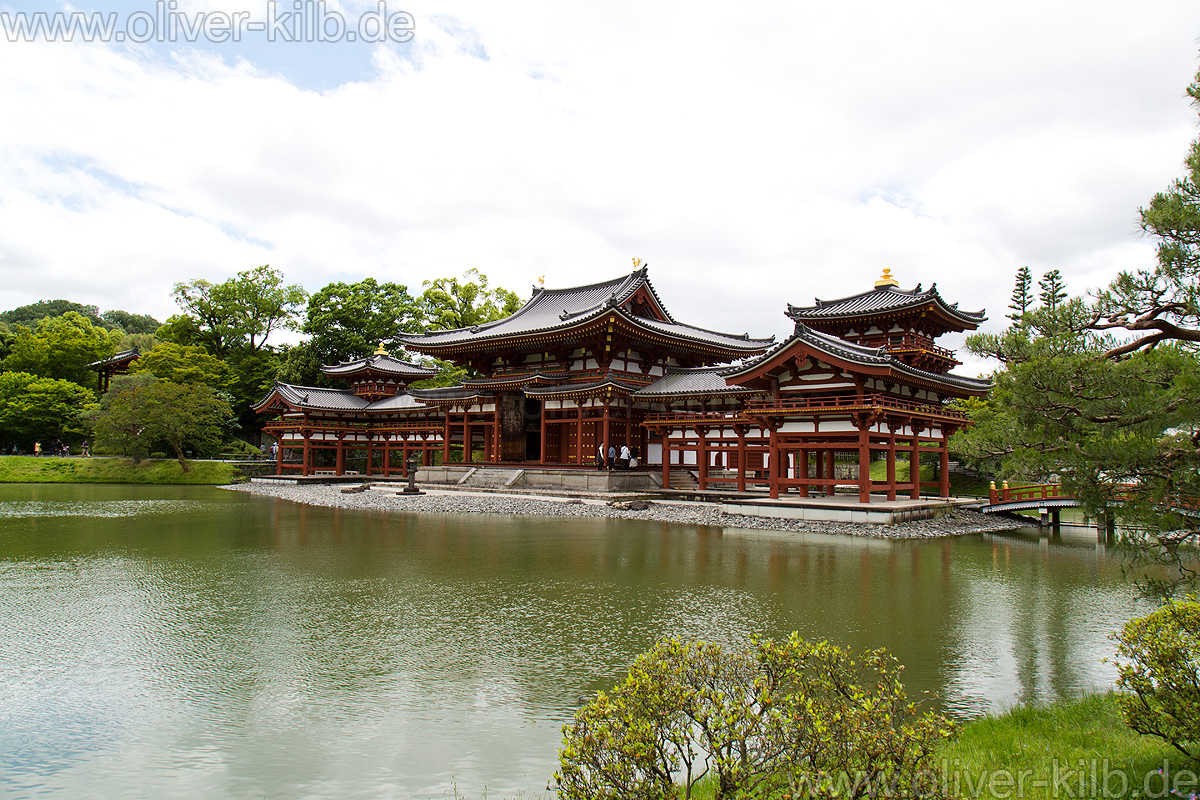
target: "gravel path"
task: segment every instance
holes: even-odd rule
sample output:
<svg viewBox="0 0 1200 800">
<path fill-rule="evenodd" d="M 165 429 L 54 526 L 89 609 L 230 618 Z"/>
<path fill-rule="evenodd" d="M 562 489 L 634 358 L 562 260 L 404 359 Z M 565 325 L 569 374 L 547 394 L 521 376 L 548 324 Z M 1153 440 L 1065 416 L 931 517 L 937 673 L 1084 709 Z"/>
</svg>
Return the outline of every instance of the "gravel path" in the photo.
<svg viewBox="0 0 1200 800">
<path fill-rule="evenodd" d="M 722 513 L 720 504 L 659 500 L 649 501 L 649 507 L 643 510 L 620 508 L 604 500 L 561 497 L 537 497 L 428 489 L 426 494 L 417 496 L 397 495 L 394 488 L 343 493 L 344 485 L 307 485 L 264 483 L 248 483 L 224 487 L 232 490 L 279 498 L 312 505 L 418 513 L 460 513 L 579 517 L 599 517 L 657 521 L 687 525 L 704 525 L 773 531 L 827 533 L 894 539 L 924 539 L 1012 529 L 1019 526 L 1013 521 L 958 508 L 940 518 L 892 525 L 868 525 L 852 523 L 785 520 Z"/>
</svg>

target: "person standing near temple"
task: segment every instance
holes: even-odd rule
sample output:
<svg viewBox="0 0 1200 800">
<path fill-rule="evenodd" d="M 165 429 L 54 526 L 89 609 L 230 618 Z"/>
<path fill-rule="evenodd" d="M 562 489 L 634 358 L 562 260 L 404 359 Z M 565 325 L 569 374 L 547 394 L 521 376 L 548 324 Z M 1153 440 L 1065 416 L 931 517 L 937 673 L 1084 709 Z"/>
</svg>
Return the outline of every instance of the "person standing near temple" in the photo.
<svg viewBox="0 0 1200 800">
<path fill-rule="evenodd" d="M 607 469 L 610 470 L 614 469 L 617 451 L 614 445 L 609 444 L 607 451 Z"/>
<path fill-rule="evenodd" d="M 602 441 L 597 448 L 596 459 L 597 470 L 603 470 L 605 467 L 605 446 Z"/>
<path fill-rule="evenodd" d="M 628 469 L 630 464 L 631 455 L 630 450 L 627 444 L 622 444 L 618 461 L 618 469 Z"/>
<path fill-rule="evenodd" d="M 41 445 L 40 441 L 34 441 L 34 453 L 35 457 L 39 457 L 41 454 Z"/>
</svg>

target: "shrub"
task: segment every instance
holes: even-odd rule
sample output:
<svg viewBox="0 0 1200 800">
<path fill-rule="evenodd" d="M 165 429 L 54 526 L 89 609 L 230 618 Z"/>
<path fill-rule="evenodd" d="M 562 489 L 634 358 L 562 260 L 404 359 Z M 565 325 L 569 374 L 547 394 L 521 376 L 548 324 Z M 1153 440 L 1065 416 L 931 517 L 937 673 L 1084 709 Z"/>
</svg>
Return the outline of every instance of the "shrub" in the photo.
<svg viewBox="0 0 1200 800">
<path fill-rule="evenodd" d="M 1127 661 L 1118 665 L 1118 687 L 1129 692 L 1118 699 L 1126 724 L 1136 731 L 1160 737 L 1191 759 L 1200 761 L 1200 603 L 1192 598 L 1186 601 L 1170 601 L 1147 616 L 1129 620 L 1117 636 L 1119 656 Z"/>
<path fill-rule="evenodd" d="M 715 799 L 749 796 L 801 798 L 891 796 L 944 797 L 935 779 L 933 747 L 953 733 L 952 723 L 942 715 L 919 712 L 917 704 L 908 702 L 898 677 L 901 666 L 882 649 L 855 656 L 825 641 L 807 643 L 795 633 L 784 642 L 756 639 L 740 651 L 705 642 L 663 641 L 637 659 L 622 684 L 590 701 L 565 728 L 555 788 L 563 800 L 645 798 L 691 797 L 695 785 L 704 778 L 715 786 Z"/>
</svg>

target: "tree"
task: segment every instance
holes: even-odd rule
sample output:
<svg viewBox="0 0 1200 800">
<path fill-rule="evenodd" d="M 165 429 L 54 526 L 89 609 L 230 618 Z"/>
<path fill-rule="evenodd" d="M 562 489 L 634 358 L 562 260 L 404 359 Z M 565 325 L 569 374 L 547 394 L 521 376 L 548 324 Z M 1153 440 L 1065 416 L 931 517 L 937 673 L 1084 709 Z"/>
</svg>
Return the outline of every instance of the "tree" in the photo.
<svg viewBox="0 0 1200 800">
<path fill-rule="evenodd" d="M 394 347 L 398 333 L 419 331 L 422 324 L 421 310 L 416 300 L 410 296 L 405 286 L 391 282 L 380 284 L 371 277 L 353 284 L 331 283 L 309 297 L 306 317 L 301 330 L 311 337 L 310 344 L 314 358 L 325 364 L 369 356 L 381 344 Z"/>
<path fill-rule="evenodd" d="M 1009 306 L 1013 313 L 1007 315 L 1009 319 L 1015 322 L 1020 320 L 1030 309 L 1033 301 L 1032 294 L 1032 279 L 1031 272 L 1028 266 L 1023 266 L 1017 271 L 1014 288 Z"/>
<path fill-rule="evenodd" d="M 21 372 L 0 372 L 0 441 L 11 439 L 21 443 L 23 448 L 30 449 L 34 441 L 47 441 L 60 438 L 70 439 L 83 437 L 84 429 L 81 419 L 95 404 L 93 393 L 70 381 L 48 378 Z"/>
<path fill-rule="evenodd" d="M 215 355 L 223 358 L 234 348 L 243 348 L 253 353 L 264 348 L 271 333 L 281 328 L 294 330 L 298 328 L 297 316 L 308 295 L 300 285 L 285 285 L 282 273 L 266 265 L 240 273 L 218 285 L 202 279 L 174 285 L 173 298 L 192 320 L 201 342 Z M 181 344 L 193 344 L 168 335 L 163 337 Z"/>
<path fill-rule="evenodd" d="M 1107 355 L 1117 357 L 1167 341 L 1200 342 L 1200 139 L 1193 142 L 1185 160 L 1186 174 L 1172 183 L 1169 189 L 1154 196 L 1149 205 L 1139 210 L 1142 230 L 1158 240 L 1155 267 L 1122 272 L 1096 299 L 1095 312 L 1089 326 L 1095 330 L 1123 330 L 1135 334 L 1133 338 L 1115 342 Z M 1200 77 L 1198 73 L 1197 80 L 1186 89 L 1194 108 L 1200 111 Z"/>
<path fill-rule="evenodd" d="M 621 684 L 587 704 L 565 729 L 556 786 L 562 800 L 678 797 L 678 786 L 689 799 L 698 781 L 710 775 L 716 786 L 714 797 L 863 797 L 891 791 L 890 796 L 943 797 L 932 768 L 934 747 L 953 733 L 953 724 L 941 715 L 922 712 L 908 700 L 898 678 L 900 666 L 881 649 L 855 656 L 826 642 L 807 643 L 794 634 L 785 641 L 753 640 L 747 648 L 732 651 L 710 643 L 666 640 L 638 658 Z"/>
<path fill-rule="evenodd" d="M 94 325 L 90 320 L 76 312 L 70 311 L 61 316 L 42 319 L 34 330 L 18 324 L 10 353 L 3 363 L 6 370 L 27 372 L 45 377 L 68 380 L 87 387 L 93 386 L 97 377 L 88 364 L 112 356 L 115 352 L 115 340 L 119 340 L 119 334 L 112 334 Z"/>
<path fill-rule="evenodd" d="M 469 327 L 509 316 L 520 307 L 520 299 L 515 293 L 502 288 L 488 290 L 488 278 L 473 267 L 463 275 L 462 280 L 452 277 L 423 282 L 424 291 L 421 298 L 421 304 L 428 329 L 445 330 Z"/>
<path fill-rule="evenodd" d="M 162 324 L 149 315 L 140 315 L 121 310 L 109 310 L 100 315 L 101 321 L 110 328 L 118 328 L 127 334 L 154 334 Z"/>
<path fill-rule="evenodd" d="M 1193 761 L 1200 761 L 1200 685 L 1196 682 L 1200 669 L 1200 603 L 1190 600 L 1185 602 L 1169 602 L 1144 617 L 1131 619 L 1115 637 L 1118 642 L 1118 687 L 1124 691 L 1118 695 L 1118 702 L 1127 724 L 1137 732 L 1160 737 Z"/>
<path fill-rule="evenodd" d="M 33 329 L 42 319 L 59 317 L 71 312 L 75 312 L 86 318 L 95 325 L 103 326 L 98 307 L 93 305 L 86 305 L 62 299 L 47 301 L 40 301 L 36 303 L 20 307 L 0 314 L 0 320 L 11 325 L 23 325 Z"/>
<path fill-rule="evenodd" d="M 1055 269 L 1046 273 L 1039 282 L 1040 291 L 1039 300 L 1044 308 L 1052 310 L 1057 308 L 1068 296 L 1063 283 L 1059 269 Z"/>
<path fill-rule="evenodd" d="M 182 384 L 202 384 L 215 388 L 225 388 L 231 380 L 229 366 L 223 361 L 209 354 L 204 348 L 197 346 L 182 346 L 172 343 L 161 343 L 138 358 L 129 370 L 134 373 L 143 372 L 149 373 L 160 379 Z"/>
<path fill-rule="evenodd" d="M 966 339 L 970 351 L 1002 361 L 1005 366 L 994 374 L 995 387 L 987 399 L 963 404 L 974 424 L 956 434 L 950 445 L 961 460 L 1005 478 L 1042 482 L 1056 475 L 1092 517 L 1115 515 L 1127 523 L 1120 541 L 1136 562 L 1167 564 L 1170 580 L 1145 580 L 1142 587 L 1151 593 L 1170 593 L 1193 578 L 1185 547 L 1200 540 L 1200 521 L 1182 512 L 1200 496 L 1200 393 L 1200 361 L 1189 347 L 1165 344 L 1118 359 L 1104 357 L 1115 346 L 1112 336 L 1086 329 L 1094 309 L 1076 297 L 1054 309 L 1037 309 L 1002 334 L 977 334 Z"/>
<path fill-rule="evenodd" d="M 116 378 L 102 400 L 101 409 L 95 420 L 94 431 L 98 448 L 120 450 L 137 462 L 155 445 L 165 445 L 174 453 L 185 473 L 191 470 L 185 458 L 187 451 L 209 452 L 218 449 L 224 439 L 232 414 L 228 401 L 208 386 L 197 384 L 181 384 L 154 379 L 148 373 Z"/>
</svg>

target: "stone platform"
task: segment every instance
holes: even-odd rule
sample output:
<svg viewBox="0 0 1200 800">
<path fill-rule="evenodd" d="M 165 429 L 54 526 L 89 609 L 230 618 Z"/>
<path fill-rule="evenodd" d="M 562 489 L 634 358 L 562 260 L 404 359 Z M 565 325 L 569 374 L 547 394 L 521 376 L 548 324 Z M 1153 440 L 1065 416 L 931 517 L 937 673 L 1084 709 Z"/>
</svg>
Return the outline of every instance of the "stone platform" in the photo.
<svg viewBox="0 0 1200 800">
<path fill-rule="evenodd" d="M 844 522 L 875 525 L 890 524 L 937 518 L 956 508 L 977 504 L 977 499 L 937 498 L 907 499 L 890 501 L 884 496 L 874 495 L 869 504 L 858 503 L 856 494 L 853 499 L 833 497 L 806 498 L 792 497 L 776 499 L 763 498 L 729 500 L 722 502 L 722 512 L 729 514 L 809 521 Z"/>
</svg>

